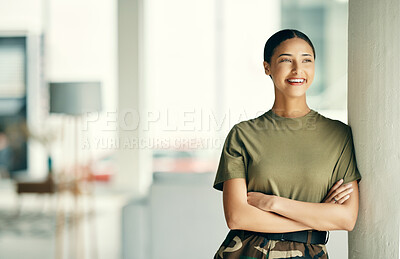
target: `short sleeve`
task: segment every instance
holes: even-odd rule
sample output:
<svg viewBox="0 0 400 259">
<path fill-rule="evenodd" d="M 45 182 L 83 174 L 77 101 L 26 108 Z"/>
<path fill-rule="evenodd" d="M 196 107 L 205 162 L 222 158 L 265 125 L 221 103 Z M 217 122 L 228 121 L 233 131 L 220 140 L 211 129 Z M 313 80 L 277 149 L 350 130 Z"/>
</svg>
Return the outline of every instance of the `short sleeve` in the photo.
<svg viewBox="0 0 400 259">
<path fill-rule="evenodd" d="M 237 124 L 232 127 L 227 136 L 224 143 L 221 154 L 213 187 L 214 188 L 221 191 L 223 190 L 223 182 L 230 179 L 235 178 L 246 178 L 246 171 L 245 160 L 243 154 L 243 145 L 238 134 Z"/>
<path fill-rule="evenodd" d="M 347 132 L 345 144 L 343 148 L 335 169 L 336 178 L 335 182 L 336 182 L 343 178 L 343 184 L 351 182 L 355 180 L 359 183 L 362 177 L 358 169 L 356 160 L 353 140 L 351 128 L 348 125 L 348 132 Z"/>
</svg>

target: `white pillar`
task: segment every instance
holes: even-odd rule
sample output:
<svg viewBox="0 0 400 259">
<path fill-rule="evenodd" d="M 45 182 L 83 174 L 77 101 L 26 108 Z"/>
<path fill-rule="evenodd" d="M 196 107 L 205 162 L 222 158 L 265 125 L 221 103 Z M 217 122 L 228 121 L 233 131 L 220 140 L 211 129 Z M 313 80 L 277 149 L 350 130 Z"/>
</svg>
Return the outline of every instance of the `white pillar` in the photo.
<svg viewBox="0 0 400 259">
<path fill-rule="evenodd" d="M 399 1 L 381 0 L 350 0 L 349 5 L 349 22 L 348 99 L 349 123 L 353 131 L 356 156 L 358 166 L 363 178 L 360 184 L 360 207 L 357 224 L 353 231 L 349 233 L 349 259 L 380 258 L 399 258 L 399 226 L 400 196 L 399 192 L 400 178 L 400 109 L 400 93 L 399 89 L 400 75 L 400 17 L 400 5 Z"/>
<path fill-rule="evenodd" d="M 118 171 L 115 184 L 120 189 L 133 192 L 142 195 L 147 193 L 152 178 L 151 169 L 151 150 L 140 147 L 140 140 L 146 140 L 148 132 L 142 129 L 147 102 L 145 89 L 143 85 L 143 30 L 143 2 L 140 0 L 118 0 L 118 110 L 119 127 L 118 136 L 119 144 L 118 157 Z"/>
</svg>

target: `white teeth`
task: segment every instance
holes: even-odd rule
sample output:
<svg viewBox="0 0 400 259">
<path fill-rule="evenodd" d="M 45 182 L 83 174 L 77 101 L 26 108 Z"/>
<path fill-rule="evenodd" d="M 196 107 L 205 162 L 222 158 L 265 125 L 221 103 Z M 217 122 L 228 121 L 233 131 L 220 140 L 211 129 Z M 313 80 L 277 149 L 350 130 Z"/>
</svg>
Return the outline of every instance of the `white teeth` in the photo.
<svg viewBox="0 0 400 259">
<path fill-rule="evenodd" d="M 303 79 L 291 79 L 293 80 L 287 80 L 290 82 L 297 83 L 301 83 L 305 80 Z"/>
</svg>

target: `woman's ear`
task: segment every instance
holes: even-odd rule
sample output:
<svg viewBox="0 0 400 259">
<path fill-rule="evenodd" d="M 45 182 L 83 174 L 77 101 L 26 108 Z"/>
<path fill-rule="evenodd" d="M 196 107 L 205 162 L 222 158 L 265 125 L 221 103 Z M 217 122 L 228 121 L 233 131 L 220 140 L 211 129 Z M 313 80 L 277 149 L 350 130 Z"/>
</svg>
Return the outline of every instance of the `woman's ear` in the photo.
<svg viewBox="0 0 400 259">
<path fill-rule="evenodd" d="M 263 65 L 265 70 L 265 74 L 268 75 L 270 75 L 271 74 L 270 69 L 270 65 L 265 61 L 263 61 Z"/>
</svg>

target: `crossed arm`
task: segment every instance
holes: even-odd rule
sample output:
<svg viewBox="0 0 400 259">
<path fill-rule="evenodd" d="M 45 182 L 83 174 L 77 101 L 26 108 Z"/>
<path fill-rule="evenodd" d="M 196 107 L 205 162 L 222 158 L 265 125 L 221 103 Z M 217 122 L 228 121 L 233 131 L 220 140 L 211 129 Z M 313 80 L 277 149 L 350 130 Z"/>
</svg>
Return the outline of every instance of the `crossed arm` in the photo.
<svg viewBox="0 0 400 259">
<path fill-rule="evenodd" d="M 358 213 L 359 196 L 358 191 L 358 185 L 356 180 L 351 183 L 354 190 L 352 194 L 343 204 L 323 203 L 315 203 L 298 201 L 276 196 L 257 193 L 248 200 L 247 186 L 244 178 L 234 178 L 224 182 L 223 193 L 223 200 L 225 216 L 226 221 L 230 229 L 242 229 L 252 231 L 277 233 L 297 231 L 313 229 L 324 231 L 335 230 L 343 230 L 352 231 L 356 221 Z"/>
</svg>

